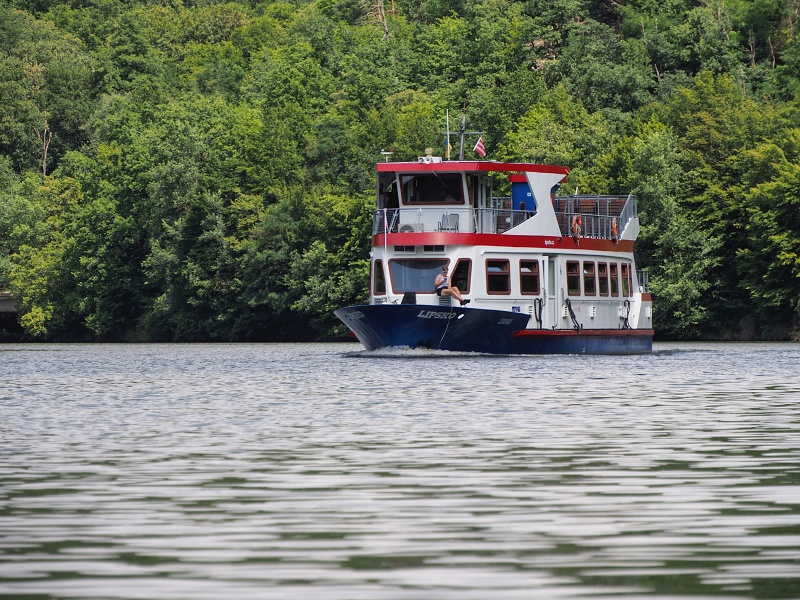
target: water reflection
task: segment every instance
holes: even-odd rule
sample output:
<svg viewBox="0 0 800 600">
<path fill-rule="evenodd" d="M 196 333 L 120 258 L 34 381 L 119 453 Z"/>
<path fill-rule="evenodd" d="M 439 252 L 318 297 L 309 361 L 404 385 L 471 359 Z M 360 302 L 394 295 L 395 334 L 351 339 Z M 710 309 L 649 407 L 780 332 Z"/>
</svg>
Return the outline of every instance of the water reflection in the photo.
<svg viewBox="0 0 800 600">
<path fill-rule="evenodd" d="M 669 597 L 800 598 L 800 385 L 795 381 L 800 349 L 793 345 L 660 345 L 650 357 L 469 357 L 444 353 L 364 353 L 351 345 L 89 346 L 0 346 L 0 408 L 0 597 L 101 598 L 311 598 L 316 599 Z"/>
</svg>

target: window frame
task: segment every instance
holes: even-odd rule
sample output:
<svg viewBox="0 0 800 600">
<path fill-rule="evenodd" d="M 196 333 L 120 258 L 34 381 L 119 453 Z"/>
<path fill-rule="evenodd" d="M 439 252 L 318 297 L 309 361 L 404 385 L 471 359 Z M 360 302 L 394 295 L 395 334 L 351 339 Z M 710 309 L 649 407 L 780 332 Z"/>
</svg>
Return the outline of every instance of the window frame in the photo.
<svg viewBox="0 0 800 600">
<path fill-rule="evenodd" d="M 580 261 L 576 260 L 572 261 L 568 260 L 566 263 L 566 272 L 567 294 L 569 296 L 580 296 L 582 289 L 581 284 L 582 277 Z M 573 285 L 577 280 L 577 288 Z"/>
<path fill-rule="evenodd" d="M 540 261 L 536 259 L 519 259 L 519 269 L 520 291 L 521 295 L 525 295 L 540 296 L 542 288 L 541 283 L 541 268 Z M 536 292 L 525 291 L 525 285 L 522 283 L 527 280 L 535 280 Z M 531 269 L 531 273 L 523 273 L 523 263 L 528 263 L 536 269 Z"/>
<path fill-rule="evenodd" d="M 595 261 L 582 261 L 582 270 L 583 288 L 584 296 L 597 296 L 597 274 Z M 591 292 L 586 284 L 591 282 L 592 286 Z M 587 268 L 591 269 L 591 273 L 587 273 Z"/>
<path fill-rule="evenodd" d="M 472 260 L 468 258 L 460 258 L 456 261 L 451 278 L 451 285 L 458 288 L 462 294 L 469 294 L 470 292 Z M 466 265 L 467 274 L 466 275 L 466 286 L 458 285 L 461 281 L 459 271 L 462 265 Z"/>
<path fill-rule="evenodd" d="M 598 289 L 598 295 L 602 297 L 608 297 L 610 293 L 609 280 L 609 274 L 608 263 L 604 262 L 598 262 L 597 265 Z"/>
<path fill-rule="evenodd" d="M 620 274 L 622 286 L 621 292 L 623 297 L 632 297 L 632 286 L 631 267 L 628 262 L 621 263 Z"/>
<path fill-rule="evenodd" d="M 417 294 L 435 294 L 435 289 L 434 282 L 436 275 L 440 272 L 442 267 L 446 265 L 449 267 L 450 261 L 447 257 L 437 258 L 432 257 L 420 258 L 391 257 L 388 261 L 389 284 L 394 294 L 403 294 L 407 292 L 413 292 Z M 393 267 L 395 263 L 414 263 L 412 262 L 427 263 L 434 265 L 430 269 L 430 279 L 429 286 L 424 289 L 400 289 L 396 284 L 394 271 Z"/>
<path fill-rule="evenodd" d="M 611 297 L 619 297 L 620 293 L 619 276 L 619 270 L 617 262 L 613 262 L 609 264 L 609 269 L 610 289 Z"/>
<path fill-rule="evenodd" d="M 452 206 L 462 206 L 466 204 L 463 175 L 459 173 L 434 173 L 422 172 L 420 173 L 404 173 L 399 175 L 399 188 L 402 205 L 407 206 L 433 205 Z M 430 188 L 439 189 L 443 185 L 447 193 L 438 198 L 429 197 L 429 190 L 420 190 L 417 183 L 424 180 L 434 184 Z M 458 185 L 458 195 L 454 196 L 450 193 L 455 191 L 455 183 L 457 179 Z M 453 201 L 447 201 L 446 197 L 452 197 Z M 410 189 L 414 190 L 414 194 L 408 194 Z M 425 196 L 425 199 L 419 199 L 419 196 Z"/>
<path fill-rule="evenodd" d="M 497 258 L 487 258 L 485 262 L 486 288 L 487 294 L 492 295 L 511 295 L 511 290 L 510 263 L 509 259 Z M 506 285 L 506 291 L 492 291 L 490 283 L 494 278 L 496 280 L 500 278 L 504 278 Z M 492 273 L 489 271 L 490 267 L 490 263 L 498 263 L 505 268 L 498 273 Z"/>
<path fill-rule="evenodd" d="M 373 270 L 372 274 L 373 290 L 373 296 L 384 296 L 387 294 L 386 289 L 387 289 L 385 272 L 383 268 L 383 259 L 377 259 L 372 262 Z M 383 285 L 383 290 L 379 290 L 379 279 Z"/>
</svg>

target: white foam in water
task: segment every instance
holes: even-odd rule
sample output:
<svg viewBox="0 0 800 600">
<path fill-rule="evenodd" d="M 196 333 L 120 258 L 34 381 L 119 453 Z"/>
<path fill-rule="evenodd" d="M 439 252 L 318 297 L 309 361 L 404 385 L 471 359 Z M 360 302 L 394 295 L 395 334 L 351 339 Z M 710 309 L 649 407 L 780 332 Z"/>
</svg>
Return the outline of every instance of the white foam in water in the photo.
<svg viewBox="0 0 800 600">
<path fill-rule="evenodd" d="M 395 347 L 372 350 L 363 349 L 349 352 L 343 352 L 343 356 L 355 358 L 443 358 L 465 357 L 469 358 L 474 357 L 482 357 L 503 356 L 472 352 L 459 352 L 421 347 L 413 348 L 407 346 L 405 347 Z"/>
</svg>

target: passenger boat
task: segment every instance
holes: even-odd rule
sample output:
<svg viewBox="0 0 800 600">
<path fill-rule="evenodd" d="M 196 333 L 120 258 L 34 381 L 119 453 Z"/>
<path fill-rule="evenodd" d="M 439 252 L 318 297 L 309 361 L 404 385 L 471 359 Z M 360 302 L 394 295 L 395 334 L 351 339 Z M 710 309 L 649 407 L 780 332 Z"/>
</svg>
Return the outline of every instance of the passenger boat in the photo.
<svg viewBox="0 0 800 600">
<path fill-rule="evenodd" d="M 652 304 L 646 271 L 637 271 L 633 250 L 639 227 L 635 196 L 555 195 L 569 172 L 567 167 L 479 160 L 443 160 L 429 154 L 413 162 L 381 162 L 377 164 L 377 207 L 373 216 L 369 304 L 344 307 L 334 311 L 368 350 L 402 347 L 499 354 L 644 354 L 652 350 Z M 444 267 L 467 304 L 462 305 L 446 294 L 436 295 L 434 280 Z"/>
</svg>

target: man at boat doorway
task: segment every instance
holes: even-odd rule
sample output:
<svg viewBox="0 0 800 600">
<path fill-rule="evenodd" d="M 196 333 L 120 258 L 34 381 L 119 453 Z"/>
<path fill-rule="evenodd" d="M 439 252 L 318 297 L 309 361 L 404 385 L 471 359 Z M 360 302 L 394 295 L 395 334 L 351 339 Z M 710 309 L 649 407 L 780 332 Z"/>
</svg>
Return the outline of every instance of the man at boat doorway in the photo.
<svg viewBox="0 0 800 600">
<path fill-rule="evenodd" d="M 452 297 L 459 301 L 462 307 L 471 301 L 462 297 L 459 289 L 450 285 L 450 280 L 447 274 L 447 265 L 442 266 L 442 272 L 436 276 L 434 283 L 437 296 L 442 297 Z"/>
</svg>

